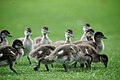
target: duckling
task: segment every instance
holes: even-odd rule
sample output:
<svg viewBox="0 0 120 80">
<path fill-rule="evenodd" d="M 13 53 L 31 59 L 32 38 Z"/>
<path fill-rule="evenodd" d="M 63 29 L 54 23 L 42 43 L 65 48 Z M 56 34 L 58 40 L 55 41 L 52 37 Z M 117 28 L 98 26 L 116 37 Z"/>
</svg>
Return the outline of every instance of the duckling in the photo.
<svg viewBox="0 0 120 80">
<path fill-rule="evenodd" d="M 45 26 L 41 29 L 43 30 L 41 31 L 43 35 L 39 43 L 34 45 L 34 49 L 41 45 L 46 44 L 52 44 L 52 41 L 49 39 L 48 34 L 49 32 L 48 29 L 49 31 L 48 27 Z"/>
<path fill-rule="evenodd" d="M 79 51 L 79 49 L 75 46 L 77 45 L 71 44 L 63 44 L 65 45 L 61 45 L 56 48 L 47 58 L 46 56 L 46 59 L 58 62 L 63 64 L 64 70 L 67 71 L 67 69 L 66 64 L 76 61 L 80 63 L 85 63 L 89 61 L 89 63 L 91 59 L 92 60 L 90 56 L 85 55 L 81 55 L 81 51 Z"/>
<path fill-rule="evenodd" d="M 83 28 L 84 33 L 83 34 L 80 40 L 84 41 L 85 39 L 86 41 L 86 33 L 90 28 L 91 30 L 91 28 L 90 24 L 86 23 Z"/>
<path fill-rule="evenodd" d="M 97 50 L 92 46 L 88 44 L 86 44 L 82 43 L 84 44 L 80 44 L 76 45 L 80 48 L 81 48 L 81 50 L 85 53 L 90 54 L 92 57 L 92 61 L 96 63 L 97 62 L 102 62 L 106 68 L 107 66 L 108 60 L 108 56 L 104 54 L 99 54 Z"/>
<path fill-rule="evenodd" d="M 34 50 L 32 51 L 30 55 L 31 55 L 31 57 L 35 58 L 37 60 L 38 64 L 34 69 L 36 71 L 39 69 L 40 65 L 40 63 L 43 63 L 45 66 L 47 71 L 49 71 L 48 64 L 52 63 L 53 62 L 55 61 L 49 61 L 44 58 L 52 53 L 51 52 L 55 49 L 55 46 L 48 44 L 44 44 L 46 45 L 42 45 L 38 47 Z"/>
<path fill-rule="evenodd" d="M 16 61 L 18 57 L 21 53 L 20 54 L 19 49 L 24 49 L 22 42 L 19 40 L 15 40 L 12 45 L 13 46 L 5 46 L 0 48 L 0 66 L 2 62 L 3 61 L 7 63 L 8 66 L 9 64 L 9 68 L 14 72 L 17 73 L 15 69 L 13 68 L 14 64 Z"/>
<path fill-rule="evenodd" d="M 96 32 L 94 35 L 94 40 L 92 41 L 78 41 L 74 42 L 74 44 L 78 44 L 85 43 L 93 46 L 99 53 L 103 51 L 104 49 L 104 44 L 102 40 L 103 39 L 107 39 L 102 32 Z"/>
<path fill-rule="evenodd" d="M 101 32 L 96 32 L 94 36 L 94 41 L 96 44 L 94 47 L 96 47 L 97 44 L 97 51 L 99 52 L 102 52 L 104 49 L 104 44 L 102 40 L 103 39 L 107 39 L 103 33 Z"/>
<path fill-rule="evenodd" d="M 75 44 L 83 43 L 84 42 L 93 41 L 92 35 L 93 37 L 94 33 L 94 30 L 92 29 L 88 29 L 86 33 L 85 34 L 84 39 L 73 42 Z"/>
<path fill-rule="evenodd" d="M 32 35 L 32 31 L 31 28 L 27 28 L 24 33 L 25 35 L 23 42 L 24 48 L 25 46 L 24 52 L 25 54 L 23 55 L 27 55 L 27 58 L 29 62 L 30 65 L 31 63 L 31 61 L 29 56 L 31 51 L 33 50 L 33 41 L 30 36 Z"/>
<path fill-rule="evenodd" d="M 82 37 L 81 40 L 82 41 L 93 41 L 92 37 L 94 34 L 94 30 L 92 29 L 88 29 L 85 34 L 83 39 Z"/>
<path fill-rule="evenodd" d="M 0 42 L 0 46 L 7 46 L 8 44 L 8 42 L 6 38 L 8 35 L 8 37 L 12 37 L 9 31 L 7 30 L 2 30 L 0 33 L 0 40 L 1 38 Z"/>
<path fill-rule="evenodd" d="M 96 49 L 98 53 L 101 53 L 104 49 L 104 44 L 102 40 L 103 39 L 107 39 L 102 32 L 96 32 L 94 35 L 94 40 L 92 41 L 77 41 L 73 43 L 77 45 L 78 44 L 82 44 L 82 43 L 91 45 L 92 46 Z M 77 61 L 74 66 L 75 68 L 77 63 Z M 82 65 L 81 66 L 82 68 Z"/>
<path fill-rule="evenodd" d="M 73 37 L 73 30 L 72 29 L 68 29 L 65 31 L 65 35 L 66 41 L 56 41 L 54 44 L 56 47 L 60 45 L 67 44 L 67 43 L 71 43 L 71 37 Z"/>
</svg>

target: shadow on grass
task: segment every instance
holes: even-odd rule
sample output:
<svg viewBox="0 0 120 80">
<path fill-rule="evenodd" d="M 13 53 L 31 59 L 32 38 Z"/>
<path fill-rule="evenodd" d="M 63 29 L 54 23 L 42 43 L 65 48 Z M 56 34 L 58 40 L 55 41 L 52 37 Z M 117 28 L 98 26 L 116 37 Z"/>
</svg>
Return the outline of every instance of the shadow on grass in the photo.
<svg viewBox="0 0 120 80">
<path fill-rule="evenodd" d="M 69 69 L 67 70 L 69 71 L 65 72 L 63 66 L 61 65 L 54 64 L 54 65 L 53 69 L 50 64 L 49 67 L 49 71 L 46 71 L 46 69 L 44 65 L 41 65 L 41 66 L 38 71 L 34 71 L 34 65 L 29 65 L 25 63 L 26 64 L 19 64 L 15 65 L 15 70 L 19 73 L 17 74 L 15 73 L 10 70 L 9 68 L 5 67 L 2 69 L 1 67 L 0 72 L 0 76 L 7 76 L 20 75 L 24 75 L 39 74 L 47 74 L 60 73 L 64 73 L 62 74 L 67 73 L 88 73 L 103 71 L 103 72 L 113 70 L 116 68 L 111 65 L 112 66 L 109 65 L 106 69 L 103 65 L 99 64 L 101 65 L 95 65 L 90 68 L 92 69 L 87 68 L 89 69 L 85 68 L 80 68 L 78 64 L 77 68 L 71 68 L 70 66 L 66 67 Z"/>
</svg>

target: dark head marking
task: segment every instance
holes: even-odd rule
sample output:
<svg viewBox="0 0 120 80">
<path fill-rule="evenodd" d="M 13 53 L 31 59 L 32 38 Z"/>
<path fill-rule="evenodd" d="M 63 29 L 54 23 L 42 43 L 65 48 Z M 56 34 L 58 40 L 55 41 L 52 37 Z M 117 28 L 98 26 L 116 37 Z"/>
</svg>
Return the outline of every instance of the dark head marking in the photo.
<svg viewBox="0 0 120 80">
<path fill-rule="evenodd" d="M 32 32 L 31 28 L 27 28 L 27 32 Z"/>
<path fill-rule="evenodd" d="M 13 45 L 12 45 L 15 49 L 15 45 L 21 46 L 23 49 L 23 44 L 21 40 L 19 40 L 17 39 L 13 41 Z"/>
<path fill-rule="evenodd" d="M 71 34 L 73 34 L 73 30 L 72 29 L 68 29 L 65 31 Z"/>
<path fill-rule="evenodd" d="M 84 26 L 90 27 L 90 24 L 86 23 Z"/>
<path fill-rule="evenodd" d="M 88 29 L 87 32 L 94 33 L 94 30 L 92 29 Z"/>
<path fill-rule="evenodd" d="M 48 27 L 47 26 L 43 26 L 45 27 L 41 28 L 48 31 Z"/>
<path fill-rule="evenodd" d="M 9 37 L 12 37 L 9 31 L 7 30 L 2 30 L 0 34 L 2 35 L 3 34 Z"/>
<path fill-rule="evenodd" d="M 102 32 L 96 32 L 94 36 L 96 38 L 100 38 L 107 39 Z"/>
</svg>

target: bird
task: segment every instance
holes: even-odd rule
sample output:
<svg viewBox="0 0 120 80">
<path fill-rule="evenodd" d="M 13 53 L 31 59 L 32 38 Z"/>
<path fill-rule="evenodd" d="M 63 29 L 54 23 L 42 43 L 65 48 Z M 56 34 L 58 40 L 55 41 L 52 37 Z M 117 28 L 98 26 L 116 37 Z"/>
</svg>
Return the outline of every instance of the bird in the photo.
<svg viewBox="0 0 120 80">
<path fill-rule="evenodd" d="M 64 44 L 72 43 L 71 40 L 71 39 L 73 36 L 73 30 L 71 29 L 67 29 L 65 32 L 65 36 L 66 40 L 64 41 L 60 40 L 62 41 L 56 41 L 54 44 L 56 47 Z"/>
<path fill-rule="evenodd" d="M 41 31 L 42 32 L 42 36 L 40 42 L 36 44 L 34 42 L 34 49 L 41 45 L 48 44 L 52 44 L 52 42 L 49 38 L 48 36 L 49 30 L 47 26 L 44 26 Z M 36 42 L 38 40 L 33 41 Z"/>
<path fill-rule="evenodd" d="M 33 69 L 36 71 L 39 69 L 40 65 L 40 63 L 43 63 L 45 66 L 47 71 L 49 71 L 48 64 L 55 62 L 53 61 L 49 61 L 45 59 L 45 57 L 50 55 L 51 53 L 55 48 L 56 47 L 50 44 L 44 44 L 46 45 L 42 45 L 38 47 L 30 53 L 30 56 L 36 59 L 34 60 L 37 60 L 37 64 L 39 64 Z"/>
<path fill-rule="evenodd" d="M 91 42 L 95 40 L 92 38 L 94 35 L 94 30 L 92 29 L 88 29 L 84 36 L 85 37 L 81 40 L 74 41 L 73 43 L 76 44 L 87 42 Z"/>
<path fill-rule="evenodd" d="M 93 46 L 99 53 L 103 51 L 104 49 L 104 44 L 102 40 L 103 39 L 107 39 L 105 35 L 101 32 L 97 31 L 98 32 L 95 32 L 93 41 L 77 41 L 73 43 L 77 45 L 78 44 L 80 44 L 85 43 Z"/>
<path fill-rule="evenodd" d="M 86 34 L 89 29 L 92 29 L 89 23 L 86 23 L 83 27 L 83 32 L 84 32 L 80 40 L 84 40 L 84 37 L 86 40 L 85 36 L 86 38 Z"/>
<path fill-rule="evenodd" d="M 14 39 L 12 46 L 5 46 L 0 48 L 0 65 L 2 66 L 4 64 L 1 64 L 3 61 L 5 66 L 5 62 L 7 66 L 8 64 L 9 66 L 9 67 L 14 73 L 18 73 L 17 72 L 13 67 L 19 55 L 20 55 L 22 54 L 18 51 L 21 49 L 24 49 L 22 41 L 21 41 L 17 39 L 15 41 Z"/>
<path fill-rule="evenodd" d="M 93 37 L 94 33 L 94 30 L 92 29 L 88 29 L 84 35 L 83 39 L 82 37 L 80 41 L 93 41 L 92 35 Z"/>
<path fill-rule="evenodd" d="M 108 60 L 108 56 L 105 54 L 101 54 L 103 53 L 99 54 L 99 53 L 93 46 L 86 44 L 82 43 L 84 44 L 78 44 L 77 47 L 81 48 L 82 52 L 86 54 L 88 54 L 92 56 L 92 62 L 96 63 L 99 62 L 103 63 L 106 68 L 107 66 Z"/>
<path fill-rule="evenodd" d="M 102 39 L 107 39 L 107 37 L 101 32 L 96 32 L 94 36 L 94 42 L 96 43 L 97 47 L 98 48 L 96 48 L 98 52 L 102 52 L 104 49 L 105 48 L 104 43 Z M 94 45 L 94 47 L 95 47 L 95 46 Z"/>
<path fill-rule="evenodd" d="M 27 55 L 27 58 L 29 62 L 29 64 L 33 64 L 32 63 L 30 59 L 30 53 L 33 49 L 33 40 L 31 38 L 32 32 L 31 28 L 26 28 L 24 33 L 25 35 L 23 42 L 23 45 L 25 49 L 24 50 L 24 55 Z"/>
<path fill-rule="evenodd" d="M 65 41 L 61 40 L 60 41 L 56 41 L 54 44 L 56 47 L 64 44 L 73 43 L 71 41 L 71 37 L 73 37 L 73 30 L 71 29 L 67 29 L 65 32 L 65 38 L 66 40 Z"/>
<path fill-rule="evenodd" d="M 88 62 L 91 62 L 92 58 L 91 60 L 91 56 L 86 55 L 82 54 L 80 50 L 76 45 L 72 44 L 63 44 L 65 45 L 61 45 L 57 47 L 56 48 L 50 55 L 45 58 L 49 60 L 50 60 L 54 61 L 53 60 L 62 64 L 63 64 L 64 70 L 64 71 L 68 71 L 66 65 L 68 64 L 76 61 L 76 62 L 89 64 L 90 65 Z"/>
<path fill-rule="evenodd" d="M 24 32 L 24 35 L 26 36 L 19 38 L 18 39 L 22 41 L 23 45 L 25 48 L 24 50 L 21 50 L 21 54 L 22 53 L 19 57 L 19 58 L 23 56 L 27 55 L 27 58 L 29 62 L 29 64 L 32 64 L 30 59 L 29 54 L 32 50 L 33 48 L 33 40 L 31 38 L 32 32 L 31 28 L 26 28 Z M 16 62 L 16 64 L 17 64 L 17 63 Z"/>
<path fill-rule="evenodd" d="M 8 37 L 12 37 L 12 36 L 8 30 L 2 30 L 0 33 L 0 47 L 5 46 L 9 45 L 8 44 L 8 42 L 6 38 L 8 35 Z"/>
<path fill-rule="evenodd" d="M 101 53 L 104 49 L 104 44 L 102 40 L 103 39 L 107 39 L 103 33 L 98 31 L 96 32 L 95 32 L 93 41 L 76 41 L 73 43 L 77 45 L 78 44 L 84 44 L 82 43 L 89 45 L 94 47 L 92 48 L 95 48 L 98 53 Z M 77 63 L 77 62 L 75 62 L 74 65 L 75 68 Z M 82 68 L 82 65 L 79 66 Z"/>
</svg>

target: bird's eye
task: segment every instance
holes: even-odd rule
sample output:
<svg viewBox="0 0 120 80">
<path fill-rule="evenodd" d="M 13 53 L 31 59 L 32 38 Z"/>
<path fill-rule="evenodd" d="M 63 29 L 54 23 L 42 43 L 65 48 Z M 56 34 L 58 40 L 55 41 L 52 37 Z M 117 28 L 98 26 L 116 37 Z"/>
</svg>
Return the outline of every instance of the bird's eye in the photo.
<svg viewBox="0 0 120 80">
<path fill-rule="evenodd" d="M 23 45 L 19 43 L 16 45 L 21 46 Z"/>
</svg>

